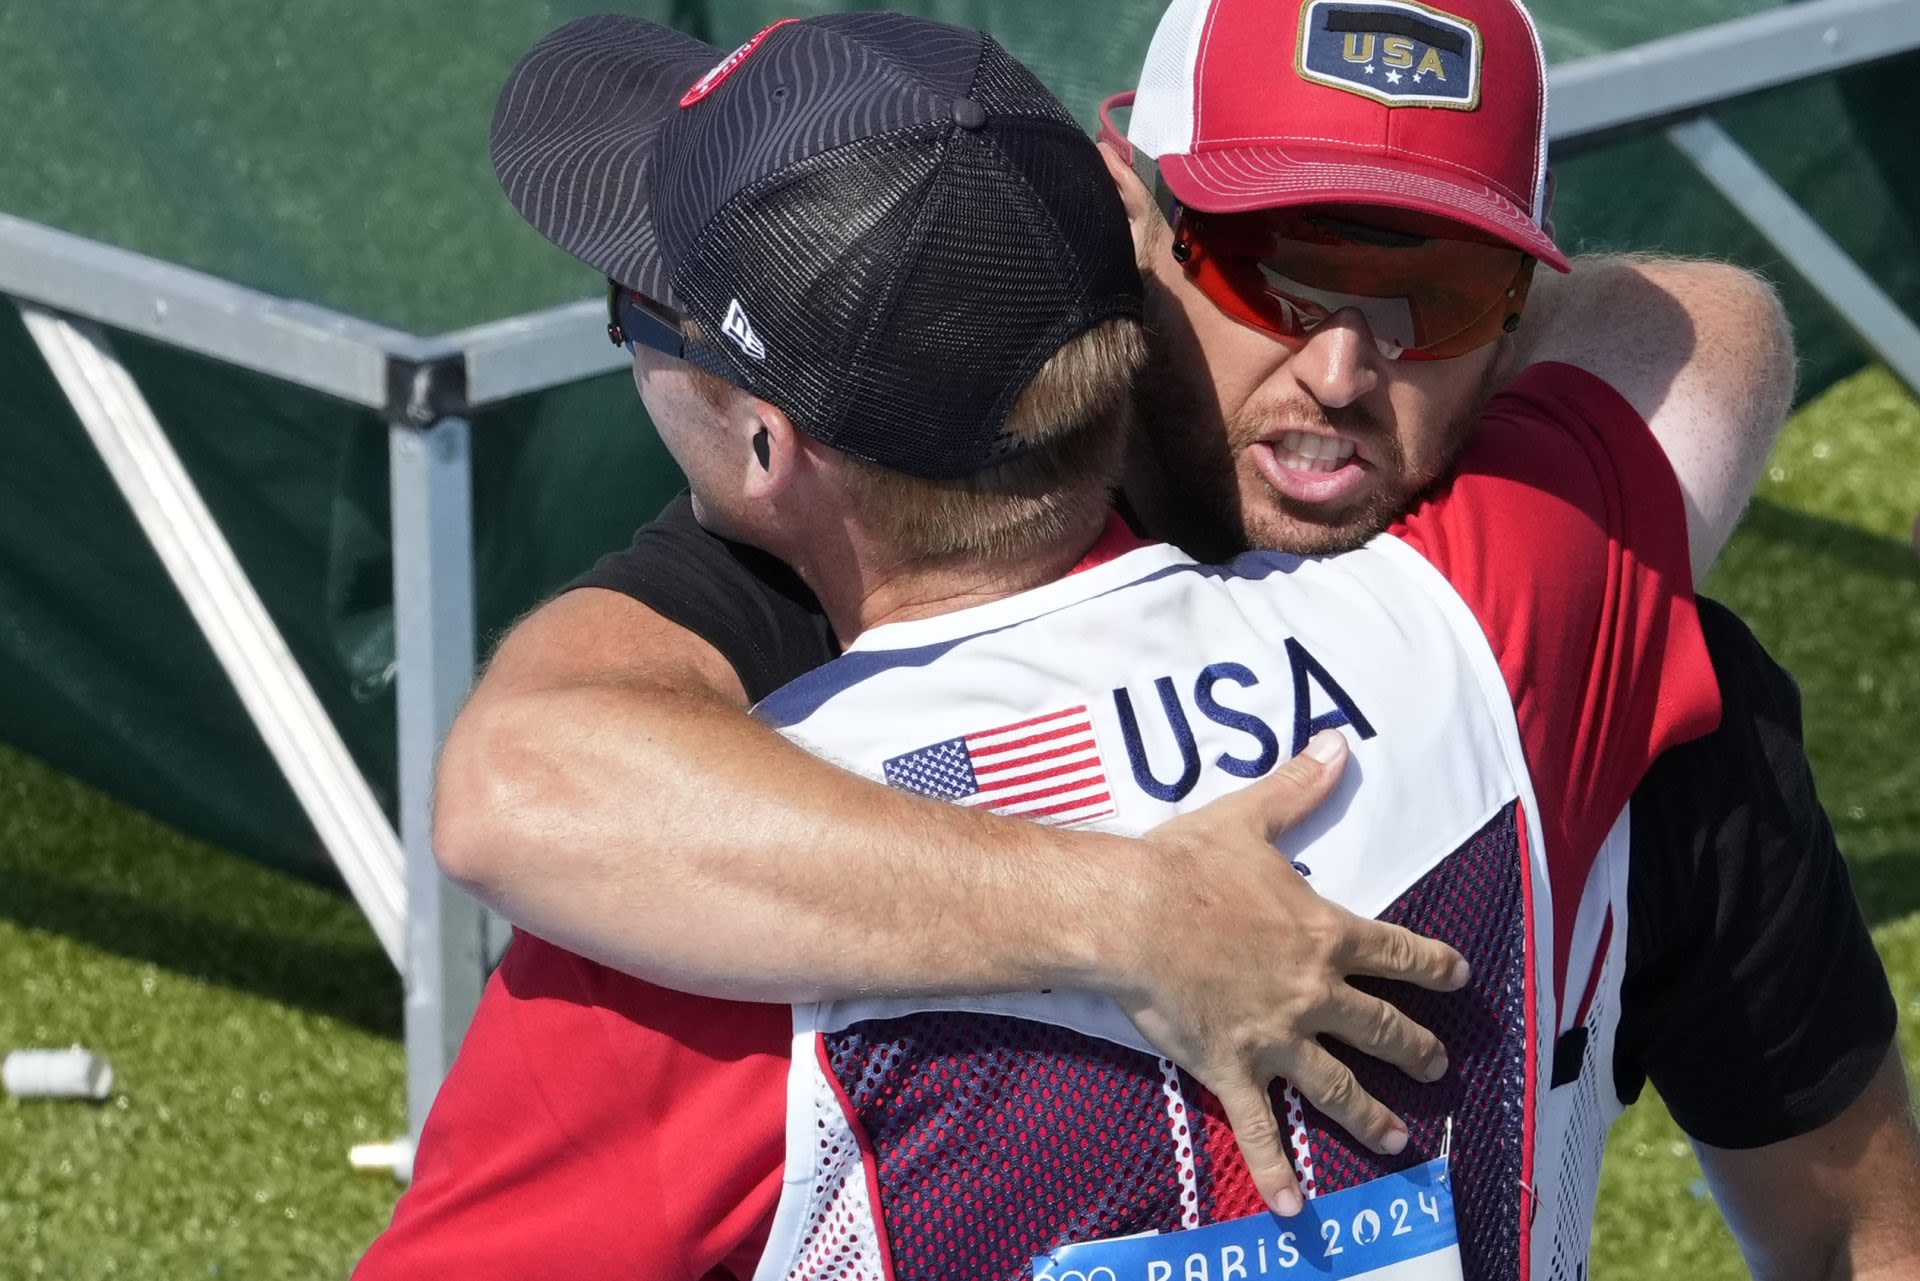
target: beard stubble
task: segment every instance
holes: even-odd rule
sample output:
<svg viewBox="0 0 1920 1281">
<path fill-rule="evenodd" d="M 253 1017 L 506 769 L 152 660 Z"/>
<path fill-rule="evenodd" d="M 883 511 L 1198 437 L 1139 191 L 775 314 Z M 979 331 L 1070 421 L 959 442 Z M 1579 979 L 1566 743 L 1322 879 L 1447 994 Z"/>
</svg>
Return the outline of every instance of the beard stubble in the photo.
<svg viewBox="0 0 1920 1281">
<path fill-rule="evenodd" d="M 1447 420 L 1434 457 L 1413 468 L 1398 435 L 1361 406 L 1326 407 L 1304 396 L 1282 403 L 1250 406 L 1222 425 L 1209 387 L 1202 385 L 1190 367 L 1155 350 L 1138 384 L 1136 437 L 1130 456 L 1127 493 L 1149 530 L 1203 561 L 1222 561 L 1250 548 L 1316 556 L 1355 550 L 1389 528 L 1450 475 L 1471 438 L 1491 390 L 1491 375 Z M 1364 442 L 1374 474 L 1367 494 L 1350 506 L 1299 504 L 1277 492 L 1247 465 L 1261 497 L 1249 503 L 1241 491 L 1242 460 L 1248 448 L 1292 429 L 1339 432 Z"/>
</svg>

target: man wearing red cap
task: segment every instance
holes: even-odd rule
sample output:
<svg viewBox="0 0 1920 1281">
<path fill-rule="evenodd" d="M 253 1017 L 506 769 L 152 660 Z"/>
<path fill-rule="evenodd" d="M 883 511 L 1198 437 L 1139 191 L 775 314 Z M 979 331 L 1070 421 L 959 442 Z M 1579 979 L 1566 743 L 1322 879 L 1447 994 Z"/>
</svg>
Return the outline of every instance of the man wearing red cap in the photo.
<svg viewBox="0 0 1920 1281">
<path fill-rule="evenodd" d="M 1158 160 L 1169 185 L 1189 205 L 1218 214 L 1344 203 L 1422 211 L 1486 233 L 1564 271 L 1569 264 L 1544 228 L 1548 187 L 1545 144 L 1546 68 L 1532 20 L 1517 3 L 1455 3 L 1450 12 L 1405 0 L 1307 0 L 1305 4 L 1175 1 L 1156 32 L 1137 91 L 1131 140 Z M 1276 74 L 1275 56 L 1291 61 L 1290 74 Z"/>
<path fill-rule="evenodd" d="M 1155 38 L 1128 132 L 1108 139 L 1143 259 L 1162 344 L 1151 394 L 1157 422 L 1129 478 L 1128 497 L 1147 524 L 1208 556 L 1243 543 L 1313 552 L 1364 543 L 1445 475 L 1489 394 L 1539 351 L 1606 370 L 1665 447 L 1683 484 L 1696 573 L 1722 547 L 1783 412 L 1792 364 L 1767 292 L 1734 270 L 1691 264 L 1590 263 L 1529 299 L 1534 261 L 1567 267 L 1545 231 L 1544 69 L 1529 20 L 1515 4 L 1179 2 Z M 1404 1027 L 1343 1027 L 1333 998 L 1352 973 L 1420 974 L 1435 958 L 1327 908 L 1300 884 L 1254 884 L 1235 869 L 1264 847 L 1266 830 L 1228 813 L 1171 837 L 1189 881 L 1226 886 L 1178 938 L 1131 932 L 1120 956 L 1078 922 L 1108 876 L 1068 834 L 936 810 L 810 762 L 738 713 L 833 650 L 818 611 L 777 568 L 701 533 L 682 508 L 510 637 L 450 743 L 441 783 L 441 852 L 450 869 L 538 933 L 620 968 L 699 991 L 788 1000 L 861 991 L 983 990 L 1087 963 L 1128 969 L 1143 1031 L 1225 1098 L 1284 1074 L 1333 1116 L 1372 1138 L 1387 1117 L 1349 1075 L 1295 1072 L 1303 1047 L 1323 1033 L 1390 1055 L 1411 1043 Z M 1885 988 L 1800 759 L 1791 688 L 1731 621 L 1713 650 L 1730 689 L 1728 722 L 1705 749 L 1718 777 L 1697 758 L 1636 799 L 1632 865 L 1600 863 L 1580 913 L 1556 924 L 1550 983 L 1563 1025 L 1541 1123 L 1581 1151 L 1649 1072 L 1703 1143 L 1707 1166 L 1750 1251 L 1784 1276 L 1869 1261 L 1905 1243 L 1881 1208 L 1912 1196 L 1916 1168 Z M 1255 1171 L 1284 1177 L 1273 1117 L 1234 1116 Z M 1598 1164 L 1556 1165 L 1547 1202 L 1584 1216 Z M 1566 376 L 1535 369 L 1525 395 L 1552 401 L 1589 394 Z M 1772 905 L 1790 893 L 1808 914 L 1804 931 L 1770 929 Z M 687 795 L 728 796 L 689 824 L 661 820 Z M 1491 590 L 1500 590 L 1499 548 L 1473 549 Z M 1560 1056 L 1605 1067 L 1559 1082 Z M 1579 1227 L 1535 1223 L 1535 1231 L 1577 1239 Z M 1747 861 L 1736 830 L 1771 852 Z"/>
<path fill-rule="evenodd" d="M 1698 388 L 1722 401 L 1710 411 L 1675 402 L 1693 389 L 1676 384 L 1647 418 L 1675 460 L 1690 499 L 1695 568 L 1702 577 L 1736 521 L 1776 425 L 1793 368 L 1764 289 L 1741 273 L 1707 264 L 1589 261 L 1574 281 L 1535 280 L 1536 264 L 1570 272 L 1548 229 L 1545 61 L 1529 15 L 1511 0 L 1474 0 L 1449 12 L 1406 1 L 1177 0 L 1157 28 L 1137 90 L 1103 105 L 1101 142 L 1139 176 L 1115 172 L 1142 236 L 1142 265 L 1158 284 L 1160 360 L 1145 389 L 1157 419 L 1127 493 L 1145 519 L 1209 554 L 1244 542 L 1314 552 L 1356 545 L 1384 528 L 1439 475 L 1472 428 L 1472 414 L 1550 326 L 1588 328 L 1595 351 L 1656 350 L 1662 330 L 1706 346 L 1726 333 L 1741 367 L 1704 348 L 1691 370 Z M 1329 321 L 1367 337 L 1379 354 L 1303 389 L 1320 365 L 1292 358 Z M 1200 456 L 1224 434 L 1236 468 L 1168 467 L 1170 459 Z M 1500 337 L 1519 332 L 1504 361 L 1482 359 Z M 1390 419 L 1367 383 L 1394 384 Z M 1319 422 L 1291 435 L 1269 429 L 1288 417 Z M 1613 318 L 1622 304 L 1646 310 L 1631 327 Z M 1111 112 L 1132 106 L 1125 137 Z M 1275 53 L 1292 65 L 1275 75 Z"/>
</svg>

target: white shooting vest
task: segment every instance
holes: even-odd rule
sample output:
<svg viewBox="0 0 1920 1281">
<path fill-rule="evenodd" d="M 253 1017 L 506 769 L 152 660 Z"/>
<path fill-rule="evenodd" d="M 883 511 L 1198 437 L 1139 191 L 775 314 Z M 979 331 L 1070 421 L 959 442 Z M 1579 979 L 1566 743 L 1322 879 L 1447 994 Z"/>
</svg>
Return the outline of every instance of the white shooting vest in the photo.
<svg viewBox="0 0 1920 1281">
<path fill-rule="evenodd" d="M 1450 1073 L 1431 1087 L 1336 1048 L 1368 1089 L 1410 1123 L 1411 1143 L 1401 1158 L 1375 1157 L 1278 1082 L 1273 1096 L 1307 1189 L 1332 1192 L 1433 1157 L 1450 1117 L 1462 1260 L 1471 1281 L 1583 1278 L 1605 1132 L 1619 1111 L 1611 1064 L 1626 933 L 1626 816 L 1586 862 L 1584 884 L 1552 885 L 1512 700 L 1479 621 L 1443 577 L 1408 545 L 1384 536 L 1362 551 L 1324 560 L 1254 553 L 1224 568 L 1199 566 L 1169 546 L 1151 545 L 1012 599 L 867 632 L 842 657 L 768 697 L 757 713 L 807 750 L 872 778 L 946 800 L 1135 835 L 1268 773 L 1321 727 L 1340 725 L 1353 749 L 1340 790 L 1283 843 L 1322 896 L 1450 942 L 1473 963 L 1472 987 L 1449 996 L 1375 985 L 1444 1040 Z M 1211 1096 L 1149 1046 L 1108 999 L 1061 991 L 941 999 L 840 1001 L 796 1007 L 784 1191 L 756 1281 L 1027 1278 L 1032 1257 L 1073 1241 L 1194 1227 L 1260 1210 L 1258 1198 Z M 1564 1015 L 1552 986 L 1554 895 L 1579 895 Z M 1173 902 L 1157 927 L 1176 938 L 1192 924 Z"/>
</svg>

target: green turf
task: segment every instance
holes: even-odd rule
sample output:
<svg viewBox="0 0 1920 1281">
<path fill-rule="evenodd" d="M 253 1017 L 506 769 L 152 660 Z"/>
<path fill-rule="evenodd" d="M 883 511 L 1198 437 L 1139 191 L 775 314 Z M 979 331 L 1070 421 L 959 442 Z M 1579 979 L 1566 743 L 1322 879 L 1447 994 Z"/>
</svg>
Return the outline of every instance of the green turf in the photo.
<svg viewBox="0 0 1920 1281">
<path fill-rule="evenodd" d="M 1920 908 L 1920 732 L 1920 580 L 1911 532 L 1920 501 L 1920 427 L 1913 404 L 1885 371 L 1871 371 L 1834 388 L 1789 425 L 1737 540 L 1708 587 L 1747 617 L 1761 638 L 1798 677 L 1805 697 L 1810 750 L 1827 805 L 1857 872 L 1862 896 L 1874 921 L 1889 920 Z"/>
<path fill-rule="evenodd" d="M 392 1209 L 392 1183 L 347 1171 L 348 1146 L 402 1130 L 398 984 L 364 925 L 346 901 L 203 846 L 5 749 L 0 749 L 0 992 L 0 1046 L 85 1044 L 110 1056 L 120 1073 L 120 1094 L 105 1106 L 0 1101 L 0 1276 L 304 1278 L 342 1275 Z M 1712 582 L 1802 679 L 1813 756 L 1906 1015 L 1914 1014 L 1920 986 L 1920 767 L 1912 721 L 1920 702 L 1920 580 L 1908 534 L 1920 497 L 1920 411 L 1882 372 L 1870 371 L 1837 387 L 1794 419 L 1752 514 Z M 1707 1281 L 1744 1275 L 1685 1144 L 1655 1100 L 1634 1107 L 1617 1130 L 1604 1183 L 1594 1271 L 1598 1277 L 1680 1276 Z M 1911 1062 L 1920 1051 L 1920 1029 L 1910 1017 L 1903 1031 Z"/>
<path fill-rule="evenodd" d="M 1741 612 L 1776 656 L 1795 673 L 1803 691 L 1810 756 L 1862 901 L 1892 975 L 1909 1065 L 1920 1065 L 1920 1005 L 1920 734 L 1914 724 L 1920 701 L 1920 569 L 1910 535 L 1920 504 L 1920 409 L 1883 370 L 1871 370 L 1834 387 L 1790 422 L 1747 518 L 1710 582 L 1708 590 Z M 1630 1110 L 1615 1131 L 1604 1179 L 1594 1258 L 1595 1276 L 1685 1276 L 1690 1281 L 1718 1281 L 1747 1275 L 1701 1181 L 1699 1165 L 1663 1107 L 1647 1101 Z"/>
<path fill-rule="evenodd" d="M 13 752 L 0 748 L 0 993 L 0 1047 L 85 1045 L 109 1056 L 118 1074 L 117 1095 L 105 1105 L 0 1100 L 0 1277 L 304 1278 L 342 1275 L 392 1209 L 392 1180 L 351 1174 L 344 1159 L 350 1145 L 401 1133 L 400 985 L 351 902 L 199 844 Z"/>
</svg>

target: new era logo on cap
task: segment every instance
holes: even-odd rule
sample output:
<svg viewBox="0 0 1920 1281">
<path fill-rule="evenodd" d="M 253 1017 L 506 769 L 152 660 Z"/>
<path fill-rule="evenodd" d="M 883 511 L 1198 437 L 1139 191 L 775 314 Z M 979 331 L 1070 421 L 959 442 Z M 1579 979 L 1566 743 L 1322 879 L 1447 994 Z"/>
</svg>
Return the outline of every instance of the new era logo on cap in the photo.
<svg viewBox="0 0 1920 1281">
<path fill-rule="evenodd" d="M 764 360 L 767 353 L 764 345 L 755 333 L 743 307 L 737 299 L 732 299 L 723 321 L 722 333 L 747 355 L 757 360 Z"/>
<path fill-rule="evenodd" d="M 1309 0 L 1300 22 L 1297 69 L 1305 79 L 1365 96 L 1391 106 L 1417 106 L 1473 110 L 1479 106 L 1481 45 L 1478 29 L 1469 21 L 1408 0 Z"/>
</svg>

